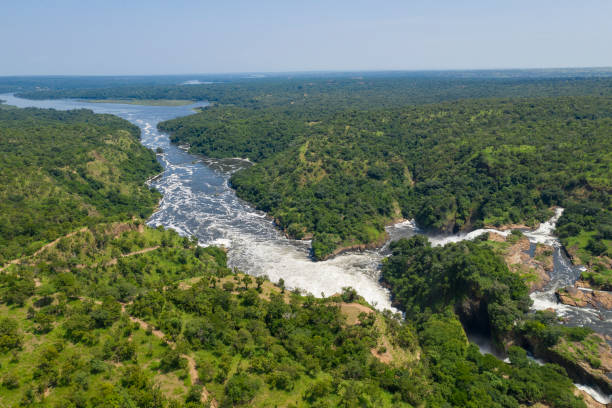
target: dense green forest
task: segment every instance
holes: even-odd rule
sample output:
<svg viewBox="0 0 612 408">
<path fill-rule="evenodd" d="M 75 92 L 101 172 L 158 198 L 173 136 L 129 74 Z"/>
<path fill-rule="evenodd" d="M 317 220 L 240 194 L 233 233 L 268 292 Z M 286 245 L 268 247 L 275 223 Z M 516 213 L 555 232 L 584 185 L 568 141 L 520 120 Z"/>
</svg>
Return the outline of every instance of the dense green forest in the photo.
<svg viewBox="0 0 612 408">
<path fill-rule="evenodd" d="M 313 235 L 314 257 L 321 259 L 340 247 L 380 242 L 384 237 L 384 225 L 398 218 L 415 218 L 422 228 L 448 232 L 513 223 L 534 225 L 550 216 L 550 206 L 560 205 L 568 208 L 560 225 L 584 212 L 578 201 L 584 201 L 598 210 L 580 229 L 603 237 L 604 252 L 609 251 L 610 205 L 612 150 L 612 104 L 608 98 L 586 97 L 469 100 L 394 109 L 340 112 L 316 121 L 302 110 L 289 111 L 273 108 L 258 112 L 240 108 L 214 107 L 198 114 L 162 123 L 160 128 L 171 132 L 173 140 L 191 145 L 193 151 L 216 157 L 240 156 L 259 161 L 256 165 L 235 174 L 231 181 L 239 196 L 274 216 L 281 228 L 297 238 Z M 575 222 L 564 230 L 567 236 L 576 236 L 578 229 Z"/>
<path fill-rule="evenodd" d="M 148 228 L 142 224 L 159 197 L 144 186 L 144 180 L 159 169 L 152 154 L 137 143 L 137 129 L 116 118 L 87 111 L 60 112 L 48 110 L 3 108 L 0 145 L 7 164 L 2 185 L 12 187 L 6 194 L 22 194 L 19 176 L 40 175 L 49 187 L 16 200 L 2 200 L 3 213 L 11 216 L 10 228 L 23 228 L 22 214 L 38 217 L 36 234 L 15 234 L 3 251 L 22 258 L 4 267 L 0 276 L 0 399 L 4 405 L 19 407 L 227 407 L 238 406 L 359 407 L 463 406 L 517 407 L 541 402 L 553 407 L 584 407 L 564 369 L 555 365 L 540 366 L 528 359 L 523 348 L 509 348 L 510 365 L 480 351 L 468 342 L 461 323 L 465 316 L 454 311 L 462 298 L 484 293 L 490 332 L 499 339 L 507 335 L 514 320 L 520 322 L 524 338 L 556 340 L 556 344 L 595 344 L 589 331 L 559 329 L 547 316 L 529 319 L 523 314 L 528 304 L 527 287 L 492 254 L 474 244 L 440 250 L 430 248 L 422 238 L 397 243 L 383 271 L 398 304 L 407 310 L 409 319 L 374 311 L 349 287 L 339 295 L 324 299 L 285 290 L 281 282 L 276 286 L 262 277 L 251 277 L 227 268 L 225 251 L 197 246 L 197 241 L 170 230 Z M 71 216 L 65 222 L 47 209 Z M 22 246 L 30 242 L 29 250 L 5 249 Z M 589 364 L 598 365 L 591 352 Z M 53 202 L 44 201 L 52 192 Z"/>
<path fill-rule="evenodd" d="M 481 330 L 500 340 L 513 330 L 515 322 L 521 319 L 528 311 L 531 304 L 528 289 L 517 273 L 511 272 L 501 258 L 493 254 L 492 250 L 480 241 L 474 242 L 466 241 L 455 244 L 448 244 L 443 247 L 432 247 L 425 236 L 418 235 L 408 240 L 404 239 L 391 243 L 392 256 L 384 260 L 382 280 L 390 286 L 394 303 L 411 316 L 423 316 L 427 318 L 428 314 L 444 312 L 449 306 L 453 307 L 467 323 L 478 325 Z"/>
<path fill-rule="evenodd" d="M 96 115 L 87 110 L 63 111 L 1 107 L 0 112 L 0 237 L 0 264 L 32 253 L 48 242 L 90 223 L 150 215 L 159 197 L 158 193 L 151 191 L 144 185 L 144 181 L 162 170 L 153 153 L 139 144 L 139 128 L 126 121 L 111 115 Z"/>
<path fill-rule="evenodd" d="M 239 107 L 223 106 L 213 106 L 203 109 L 201 113 L 159 123 L 159 129 L 169 133 L 173 142 L 188 144 L 192 152 L 218 158 L 231 157 L 240 157 L 247 158 L 253 161 L 260 161 L 277 153 L 282 153 L 294 144 L 307 132 L 311 117 L 310 113 L 298 110 L 287 112 L 280 108 L 257 110 Z"/>
<path fill-rule="evenodd" d="M 113 86 L 110 78 L 99 83 L 83 80 L 65 83 L 49 84 L 47 89 L 25 87 L 17 96 L 33 99 L 57 99 L 68 98 L 91 99 L 153 99 L 206 100 L 214 104 L 230 105 L 255 109 L 278 107 L 285 109 L 299 108 L 321 115 L 349 108 L 360 109 L 403 106 L 409 104 L 420 104 L 471 98 L 504 97 L 550 97 L 583 95 L 612 96 L 612 79 L 609 72 L 592 76 L 577 73 L 573 76 L 552 72 L 548 74 L 530 76 L 519 72 L 514 76 L 505 72 L 485 71 L 475 71 L 467 74 L 449 72 L 436 74 L 431 72 L 415 73 L 370 73 L 272 76 L 263 78 L 227 78 L 213 79 L 214 83 L 195 85 L 167 84 L 168 78 L 151 78 L 147 84 L 144 78 L 130 82 L 123 78 L 117 79 L 118 85 Z"/>
<path fill-rule="evenodd" d="M 265 280 L 236 273 L 226 267 L 224 251 L 196 246 L 194 240 L 180 237 L 171 230 L 143 228 L 139 221 L 125 223 L 99 224 L 62 239 L 22 264 L 11 266 L 0 279 L 0 343 L 1 401 L 14 407 L 91 407 L 95 406 L 166 407 L 234 406 L 357 407 L 464 406 L 515 407 L 540 401 L 555 407 L 584 407 L 583 402 L 572 394 L 573 385 L 562 368 L 552 365 L 539 366 L 527 359 L 524 349 L 511 348 L 509 365 L 469 344 L 459 321 L 450 311 L 435 313 L 422 320 L 420 313 L 411 314 L 419 324 L 404 323 L 396 316 L 371 311 L 350 288 L 341 295 L 324 300 L 287 292 Z M 490 282 L 509 280 L 501 270 L 490 275 Z M 482 269 L 483 280 L 491 270 Z"/>
<path fill-rule="evenodd" d="M 518 274 L 510 271 L 502 259 L 495 254 L 494 248 L 484 235 L 473 241 L 466 241 L 433 248 L 424 236 L 418 235 L 409 239 L 402 239 L 391 244 L 392 255 L 383 262 L 382 279 L 391 291 L 394 304 L 407 314 L 423 338 L 422 331 L 434 324 L 442 328 L 431 335 L 431 340 L 447 347 L 451 344 L 452 333 L 460 328 L 459 321 L 471 331 L 493 337 L 499 348 L 506 349 L 512 362 L 527 368 L 524 351 L 515 345 L 522 345 L 535 353 L 550 358 L 554 356 L 567 367 L 584 367 L 596 377 L 605 378 L 605 372 L 599 371 L 604 354 L 609 355 L 609 349 L 603 337 L 586 328 L 562 326 L 553 312 L 527 313 L 531 303 L 527 287 Z M 460 379 L 466 371 L 482 372 L 487 367 L 466 367 L 463 361 L 454 361 L 438 361 L 434 369 L 449 388 L 463 390 L 465 386 Z M 533 385 L 541 390 L 535 393 L 547 392 L 542 382 L 551 381 L 534 372 Z M 479 389 L 486 389 L 485 385 L 475 385 Z M 520 355 L 523 363 L 514 361 Z M 427 348 L 422 341 L 421 346 Z"/>
</svg>

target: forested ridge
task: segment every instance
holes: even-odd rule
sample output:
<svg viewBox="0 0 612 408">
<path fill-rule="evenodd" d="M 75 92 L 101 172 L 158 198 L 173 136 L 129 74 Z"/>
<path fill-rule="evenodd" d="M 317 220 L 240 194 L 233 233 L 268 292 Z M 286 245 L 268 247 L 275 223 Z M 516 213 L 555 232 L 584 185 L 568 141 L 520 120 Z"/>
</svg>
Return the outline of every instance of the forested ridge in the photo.
<svg viewBox="0 0 612 408">
<path fill-rule="evenodd" d="M 144 185 L 144 181 L 162 170 L 153 153 L 139 143 L 139 128 L 126 121 L 111 115 L 96 115 L 87 110 L 65 111 L 0 107 L 0 160 L 2 168 L 0 172 L 0 264 L 32 253 L 46 243 L 86 224 L 128 218 L 132 216 L 143 217 L 150 215 L 159 197 L 158 193 L 151 191 Z"/>
<path fill-rule="evenodd" d="M 505 72 L 474 71 L 463 76 L 461 72 L 421 73 L 370 73 L 273 76 L 259 79 L 231 78 L 208 84 L 191 85 L 167 84 L 168 78 L 160 77 L 144 78 L 132 81 L 120 78 L 115 81 L 118 85 L 113 86 L 112 78 L 95 81 L 52 82 L 48 85 L 41 78 L 41 85 L 45 84 L 49 88 L 26 86 L 17 96 L 33 99 L 60 99 L 64 98 L 93 99 L 141 99 L 145 100 L 168 99 L 208 101 L 212 104 L 258 109 L 279 107 L 286 111 L 295 108 L 317 114 L 325 114 L 350 108 L 357 109 L 388 108 L 416 104 L 432 103 L 470 98 L 511 97 L 546 97 L 590 95 L 595 96 L 612 96 L 612 79 L 609 72 L 591 76 L 580 73 L 565 75 L 553 72 L 530 77 L 528 73 L 509 75 Z M 0 87 L 5 82 L 0 77 Z"/>
<path fill-rule="evenodd" d="M 328 116 L 318 121 L 298 109 L 295 113 L 269 109 L 257 112 L 236 108 L 214 107 L 198 114 L 162 123 L 160 128 L 171 132 L 173 140 L 190 144 L 193 151 L 216 157 L 240 156 L 259 161 L 256 165 L 235 174 L 231 181 L 239 196 L 274 216 L 281 228 L 297 239 L 313 234 L 314 257 L 323 258 L 338 247 L 379 242 L 383 236 L 385 224 L 399 218 L 415 218 L 421 227 L 438 231 L 453 232 L 489 225 L 520 223 L 534 225 L 550 216 L 549 207 L 556 205 L 568 207 L 560 226 L 581 206 L 574 201 L 586 201 L 597 208 L 596 220 L 583 228 L 608 236 L 611 180 L 612 104 L 609 98 L 587 97 L 469 100 L 383 110 L 347 111 Z M 565 227 L 566 234 L 575 235 L 576 228 Z"/>
<path fill-rule="evenodd" d="M 422 236 L 392 245 L 393 254 L 383 267 L 383 276 L 407 319 L 374 311 L 349 287 L 333 298 L 320 299 L 286 290 L 282 281 L 277 284 L 227 268 L 226 255 L 221 249 L 199 247 L 196 241 L 172 231 L 142 225 L 159 196 L 144 186 L 144 180 L 160 169 L 152 153 L 137 144 L 138 129 L 115 117 L 83 111 L 63 112 L 7 108 L 0 129 L 8 129 L 0 145 L 12 162 L 11 194 L 18 191 L 16 176 L 45 171 L 58 192 L 48 209 L 69 208 L 73 200 L 90 211 L 75 211 L 67 224 L 55 225 L 55 213 L 27 210 L 41 217 L 37 235 L 16 236 L 11 242 L 34 242 L 26 252 L 16 251 L 21 261 L 7 266 L 0 276 L 0 400 L 12 407 L 203 407 L 210 406 L 399 407 L 422 406 L 513 407 L 543 403 L 552 407 L 585 407 L 564 368 L 549 364 L 541 366 L 528 359 L 524 348 L 508 347 L 510 364 L 479 352 L 475 345 L 468 343 L 463 325 L 470 328 L 470 317 L 483 318 L 484 330 L 501 343 L 514 335 L 526 347 L 542 347 L 599 370 L 598 350 L 605 345 L 590 330 L 562 328 L 551 313 L 525 314 L 530 301 L 526 284 L 506 267 L 484 241 L 432 249 Z M 367 225 L 360 233 L 381 236 L 378 226 L 410 210 L 411 196 L 396 195 L 396 191 L 412 191 L 426 177 L 442 180 L 434 186 L 446 194 L 458 194 L 449 179 L 472 176 L 470 164 L 485 161 L 477 176 L 496 180 L 517 157 L 522 165 L 504 186 L 515 194 L 499 193 L 502 198 L 524 195 L 526 186 L 510 182 L 525 176 L 534 183 L 552 180 L 549 174 L 533 180 L 524 175 L 529 167 L 563 171 L 559 180 L 574 180 L 577 169 L 589 186 L 573 197 L 570 189 L 553 189 L 559 200 L 568 198 L 593 206 L 606 195 L 605 161 L 585 145 L 576 150 L 598 165 L 559 169 L 544 160 L 538 148 L 528 147 L 527 133 L 548 140 L 539 131 L 557 108 L 570 129 L 587 129 L 593 143 L 601 145 L 601 136 L 589 121 L 608 124 L 606 98 L 568 99 L 565 111 L 547 100 L 513 101 L 472 101 L 380 111 L 347 111 L 301 125 L 310 133 L 295 132 L 284 144 L 263 152 L 253 170 L 275 171 L 271 163 L 276 157 L 280 170 L 273 182 L 289 176 L 302 183 L 290 160 L 314 170 L 305 172 L 304 186 L 340 173 L 339 183 L 354 187 L 343 191 L 356 202 L 364 198 L 365 207 L 355 207 L 352 220 Z M 402 136 L 405 118 L 421 123 L 413 148 L 445 152 L 460 139 L 444 133 L 446 113 L 455 119 L 459 132 L 477 130 L 471 141 L 478 153 L 457 147 L 450 156 L 459 163 L 457 173 L 448 174 L 448 168 L 424 169 L 433 159 L 425 158 L 419 171 L 408 161 L 417 159 L 399 146 L 392 135 Z M 41 193 L 3 202 L 9 215 L 37 205 Z M 519 214 L 536 220 L 547 215 L 554 200 L 520 210 Z M 331 203 L 331 193 L 344 205 L 331 180 L 311 195 L 320 202 Z M 585 231 L 606 210 L 599 205 L 591 217 L 571 221 Z M 510 146 L 487 150 L 485 136 L 490 132 Z M 238 114 L 227 122 L 243 119 L 245 136 L 258 117 Z M 568 153 L 552 139 L 543 151 L 562 157 Z M 567 112 L 578 106 L 589 107 L 580 118 L 568 119 Z M 329 215 L 345 209 L 332 207 L 326 222 L 350 225 Z M 258 173 L 238 172 L 232 182 L 238 184 L 238 176 L 258 177 Z M 384 207 L 390 197 L 391 209 L 383 214 L 371 203 Z M 522 134 L 511 119 L 532 127 Z M 504 213 L 481 222 L 503 222 Z M 482 118 L 483 106 L 498 108 Z M 278 123 L 291 127 L 292 114 Z M 490 190 L 475 182 L 477 194 Z M 24 220 L 16 218 L 12 226 L 22 228 Z M 17 137 L 25 142 L 21 151 L 15 142 Z M 220 143 L 224 155 L 235 155 Z M 510 142 L 510 129 L 518 147 Z"/>
<path fill-rule="evenodd" d="M 511 407 L 542 402 L 554 407 L 585 407 L 583 402 L 572 394 L 573 385 L 563 369 L 554 365 L 539 366 L 526 358 L 525 351 L 517 347 L 510 348 L 510 365 L 490 355 L 481 355 L 476 346 L 468 343 L 459 319 L 440 302 L 428 316 L 412 310 L 407 323 L 389 313 L 373 312 L 350 288 L 332 298 L 320 299 L 286 291 L 281 281 L 276 287 L 264 278 L 249 277 L 226 268 L 226 255 L 221 249 L 197 247 L 195 240 L 178 236 L 175 231 L 143 227 L 140 221 L 94 225 L 64 238 L 21 264 L 13 265 L 0 276 L 0 400 L 14 407 L 83 407 L 106 406 L 161 407 L 255 406 L 352 407 L 470 406 Z M 464 273 L 468 277 L 476 267 L 487 285 L 494 287 L 501 299 L 521 299 L 520 281 L 499 267 L 497 274 L 481 266 L 482 256 Z M 514 279 L 516 294 L 509 292 L 503 282 Z M 590 331 L 575 331 L 574 338 L 586 338 Z M 457 291 L 457 300 L 468 293 Z"/>
</svg>

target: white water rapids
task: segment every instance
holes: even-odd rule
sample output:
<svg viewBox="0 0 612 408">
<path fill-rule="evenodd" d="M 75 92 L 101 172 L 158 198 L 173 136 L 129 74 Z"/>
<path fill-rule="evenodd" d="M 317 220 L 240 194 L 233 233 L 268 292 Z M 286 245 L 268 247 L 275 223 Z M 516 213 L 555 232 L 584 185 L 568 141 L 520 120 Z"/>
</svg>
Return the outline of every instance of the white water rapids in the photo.
<svg viewBox="0 0 612 408">
<path fill-rule="evenodd" d="M 35 101 L 18 98 L 4 93 L 0 98 L 13 106 L 64 109 L 90 109 L 98 113 L 108 113 L 122 117 L 139 126 L 142 131 L 142 144 L 154 150 L 160 147 L 164 152 L 158 156 L 165 171 L 150 183 L 163 194 L 158 211 L 149 220 L 148 225 L 172 228 L 184 235 L 195 235 L 202 245 L 221 245 L 228 248 L 229 265 L 253 275 L 267 274 L 272 281 L 284 280 L 287 287 L 300 289 L 318 296 L 341 292 L 343 287 L 351 286 L 371 304 L 381 310 L 392 309 L 389 292 L 379 284 L 381 259 L 389 254 L 387 245 L 379 250 L 345 253 L 326 261 L 313 262 L 309 255 L 310 242 L 289 240 L 279 232 L 270 219 L 238 198 L 227 182 L 232 173 L 251 164 L 241 159 L 215 160 L 192 155 L 170 143 L 168 136 L 157 130 L 157 124 L 161 121 L 192 113 L 192 109 L 203 104 L 174 107 L 92 103 L 70 100 Z M 540 225 L 536 230 L 524 232 L 532 244 L 543 243 L 554 246 L 554 268 L 550 284 L 541 292 L 532 293 L 533 309 L 553 308 L 572 325 L 587 325 L 602 333 L 612 334 L 612 317 L 610 313 L 587 308 L 578 308 L 562 305 L 557 302 L 554 293 L 557 288 L 573 284 L 580 274 L 580 269 L 572 265 L 565 255 L 558 240 L 552 234 L 563 209 L 557 209 L 554 217 Z M 486 232 L 493 232 L 506 236 L 510 231 L 483 229 L 464 234 L 445 236 L 427 235 L 434 246 L 474 238 Z M 391 241 L 420 232 L 413 221 L 406 221 L 386 228 Z"/>
<path fill-rule="evenodd" d="M 5 93 L 0 98 L 15 106 L 66 109 L 87 108 L 99 113 L 110 113 L 124 118 L 142 128 L 142 144 L 152 149 L 162 148 L 163 152 L 159 157 L 165 172 L 150 183 L 163 194 L 158 211 L 149 220 L 150 225 L 172 228 L 184 235 L 195 235 L 202 245 L 221 245 L 228 248 L 229 264 L 253 275 L 267 274 L 272 281 L 283 279 L 288 287 L 300 289 L 318 296 L 341 292 L 343 287 L 351 286 L 371 304 L 380 309 L 392 309 L 388 291 L 379 284 L 380 262 L 388 253 L 387 245 L 381 249 L 345 253 L 326 261 L 313 262 L 309 255 L 310 242 L 286 239 L 275 227 L 270 219 L 238 198 L 228 184 L 231 173 L 252 164 L 242 159 L 210 159 L 192 155 L 170 143 L 168 136 L 156 129 L 160 121 L 190 114 L 195 107 L 207 105 L 203 103 L 186 106 L 145 106 L 122 104 L 89 103 L 75 100 L 26 100 Z M 545 291 L 532 294 L 535 309 L 554 308 L 562 314 L 577 308 L 557 304 L 553 292 L 558 286 L 572 285 L 581 270 L 572 265 L 562 252 L 560 243 L 552 234 L 556 222 L 563 212 L 559 207 L 554 216 L 535 230 L 523 232 L 532 243 L 544 243 L 555 247 L 555 272 L 550 285 Z M 469 233 L 440 236 L 427 235 L 434 246 L 474 238 L 486 232 L 493 232 L 506 236 L 510 232 L 491 229 L 480 229 Z M 412 236 L 420 231 L 413 221 L 405 221 L 386 228 L 391 240 Z M 586 312 L 601 323 L 610 319 L 603 319 L 593 308 Z"/>
</svg>

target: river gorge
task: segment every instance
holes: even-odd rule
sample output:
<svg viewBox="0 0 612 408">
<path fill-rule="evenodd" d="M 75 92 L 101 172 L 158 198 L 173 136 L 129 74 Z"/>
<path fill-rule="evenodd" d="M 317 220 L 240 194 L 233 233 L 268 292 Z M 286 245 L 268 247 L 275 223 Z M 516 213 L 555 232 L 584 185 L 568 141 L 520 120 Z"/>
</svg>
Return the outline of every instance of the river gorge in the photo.
<svg viewBox="0 0 612 408">
<path fill-rule="evenodd" d="M 266 274 L 274 283 L 282 278 L 287 287 L 300 289 L 318 296 L 337 293 L 347 286 L 353 287 L 371 304 L 379 309 L 393 309 L 389 293 L 379 282 L 381 260 L 388 254 L 388 242 L 402 237 L 410 237 L 420 231 L 413 221 L 406 221 L 387 227 L 389 241 L 380 249 L 343 253 L 326 261 L 314 262 L 310 256 L 310 242 L 290 240 L 277 229 L 271 219 L 239 199 L 227 183 L 232 173 L 252 164 L 244 159 L 210 159 L 189 154 L 185 148 L 171 144 L 168 135 L 157 131 L 158 122 L 193 113 L 194 108 L 207 105 L 200 103 L 184 106 L 146 106 L 126 104 L 89 103 L 75 100 L 28 100 L 5 94 L 0 96 L 7 104 L 17 106 L 62 109 L 90 109 L 97 113 L 113 114 L 121 117 L 140 127 L 142 144 L 159 152 L 158 157 L 164 168 L 163 173 L 149 182 L 151 186 L 160 191 L 163 197 L 157 210 L 148 221 L 148 225 L 172 228 L 181 234 L 196 236 L 201 245 L 215 245 L 227 248 L 229 265 L 252 275 Z M 554 309 L 570 325 L 588 326 L 607 336 L 612 335 L 612 311 L 568 306 L 558 303 L 555 292 L 558 288 L 573 285 L 580 275 L 581 267 L 573 265 L 553 233 L 556 221 L 563 210 L 557 208 L 555 216 L 532 231 L 523 231 L 531 244 L 544 243 L 553 247 L 553 269 L 550 282 L 541 290 L 532 293 L 533 309 Z M 494 232 L 506 236 L 510 231 L 478 230 L 470 233 L 447 236 L 427 235 L 433 245 L 439 245 L 475 237 L 485 232 Z"/>
</svg>

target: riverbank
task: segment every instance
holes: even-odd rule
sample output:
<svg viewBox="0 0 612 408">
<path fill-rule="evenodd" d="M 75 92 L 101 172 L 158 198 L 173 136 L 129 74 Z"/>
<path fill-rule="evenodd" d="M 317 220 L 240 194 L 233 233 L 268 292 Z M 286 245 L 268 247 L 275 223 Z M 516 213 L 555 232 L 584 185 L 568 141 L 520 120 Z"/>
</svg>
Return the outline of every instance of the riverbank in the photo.
<svg viewBox="0 0 612 408">
<path fill-rule="evenodd" d="M 148 222 L 154 226 L 160 225 L 177 230 L 183 235 L 195 235 L 205 246 L 225 239 L 232 265 L 252 275 L 267 273 L 275 281 L 282 278 L 288 287 L 301 288 L 318 296 L 322 291 L 329 295 L 340 291 L 342 286 L 352 286 L 377 308 L 382 310 L 390 307 L 389 295 L 378 283 L 378 267 L 385 254 L 383 250 L 359 252 L 355 250 L 336 255 L 326 261 L 312 262 L 303 243 L 285 239 L 269 218 L 240 201 L 227 186 L 228 172 L 222 166 L 200 161 L 170 144 L 166 136 L 157 132 L 153 124 L 162 111 L 160 107 L 153 107 L 149 116 L 141 113 L 141 107 L 130 111 L 128 105 L 122 105 L 119 112 L 127 117 L 134 112 L 142 115 L 133 120 L 143 129 L 142 143 L 153 149 L 163 147 L 164 155 L 160 159 L 166 169 L 164 176 L 152 182 L 164 195 L 158 211 Z M 388 238 L 394 239 L 420 232 L 412 223 L 404 222 L 405 229 L 397 234 L 397 225 L 390 227 L 393 232 L 388 234 Z M 462 235 L 457 239 L 471 239 Z M 100 103 L 100 108 L 107 107 Z"/>
<path fill-rule="evenodd" d="M 81 99 L 80 102 L 91 103 L 121 104 L 125 104 L 147 106 L 184 106 L 193 104 L 197 101 L 189 100 L 159 99 L 158 100 L 150 99 L 85 99 Z"/>
<path fill-rule="evenodd" d="M 557 289 L 556 294 L 560 302 L 566 305 L 578 307 L 591 307 L 597 309 L 601 309 L 612 310 L 612 293 L 609 292 L 583 288 L 578 286 L 568 286 L 568 287 Z"/>
<path fill-rule="evenodd" d="M 339 255 L 352 252 L 380 249 L 382 247 L 386 244 L 389 238 L 388 234 L 385 232 L 380 240 L 376 241 L 366 244 L 357 244 L 349 245 L 337 248 L 332 253 L 327 255 L 320 259 L 313 258 L 317 261 L 324 261 L 329 260 Z"/>
</svg>

